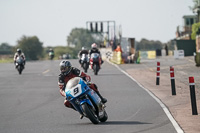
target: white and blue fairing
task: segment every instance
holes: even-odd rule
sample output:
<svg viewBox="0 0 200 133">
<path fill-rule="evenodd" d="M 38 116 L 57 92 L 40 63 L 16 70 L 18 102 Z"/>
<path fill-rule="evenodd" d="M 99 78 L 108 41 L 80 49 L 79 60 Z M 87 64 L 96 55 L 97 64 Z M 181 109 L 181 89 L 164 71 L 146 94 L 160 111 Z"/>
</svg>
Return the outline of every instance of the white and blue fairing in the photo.
<svg viewBox="0 0 200 133">
<path fill-rule="evenodd" d="M 86 84 L 80 77 L 76 77 L 74 78 L 69 80 L 66 86 L 65 92 L 66 94 L 67 99 L 75 106 L 76 109 L 77 103 L 75 102 L 79 101 L 79 106 L 83 104 L 84 103 L 86 103 L 93 107 L 94 107 L 90 100 L 87 98 L 86 98 L 79 100 L 81 101 L 77 100 L 80 96 L 85 95 L 91 95 L 91 91 L 90 93 L 91 90 Z"/>
<path fill-rule="evenodd" d="M 72 98 L 78 97 L 80 95 L 89 89 L 90 88 L 86 88 L 88 87 L 81 78 L 77 77 L 76 77 L 72 79 L 67 83 L 65 90 L 66 95 L 67 97 L 70 96 Z"/>
</svg>

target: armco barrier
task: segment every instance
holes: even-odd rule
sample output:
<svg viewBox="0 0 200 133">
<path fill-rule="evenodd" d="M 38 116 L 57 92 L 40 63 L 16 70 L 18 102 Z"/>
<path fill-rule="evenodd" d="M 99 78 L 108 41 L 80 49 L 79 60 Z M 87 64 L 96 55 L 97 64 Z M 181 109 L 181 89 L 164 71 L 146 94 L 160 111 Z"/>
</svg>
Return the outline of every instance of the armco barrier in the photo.
<svg viewBox="0 0 200 133">
<path fill-rule="evenodd" d="M 122 56 L 121 52 L 118 52 L 114 51 L 113 54 L 113 56 L 112 56 L 110 61 L 116 64 L 122 64 L 122 58 L 121 54 Z"/>
<path fill-rule="evenodd" d="M 139 55 L 141 58 L 142 59 L 155 59 L 156 57 L 156 51 L 139 51 Z"/>
<path fill-rule="evenodd" d="M 148 59 L 155 59 L 156 57 L 156 51 L 148 51 Z"/>
</svg>

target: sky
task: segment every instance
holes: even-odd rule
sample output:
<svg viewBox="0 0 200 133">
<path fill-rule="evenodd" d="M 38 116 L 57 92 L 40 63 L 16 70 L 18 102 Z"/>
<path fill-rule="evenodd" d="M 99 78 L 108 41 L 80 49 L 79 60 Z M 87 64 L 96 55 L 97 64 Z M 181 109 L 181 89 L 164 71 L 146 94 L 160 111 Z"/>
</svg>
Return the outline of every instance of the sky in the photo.
<svg viewBox="0 0 200 133">
<path fill-rule="evenodd" d="M 172 39 L 174 39 L 177 26 L 183 26 L 183 15 L 194 15 L 192 11 L 189 8 L 189 6 L 193 6 L 193 0 L 0 0 L 0 44 L 5 42 L 11 45 L 15 46 L 17 42 L 23 35 L 28 36 L 37 36 L 42 43 L 43 41 L 43 46 L 67 46 L 67 37 L 70 33 L 72 29 L 77 28 L 86 28 L 86 21 L 115 21 L 116 27 L 121 27 L 122 31 L 122 37 L 128 37 L 135 38 L 138 42 L 143 38 L 150 40 L 157 40 L 165 43 Z"/>
</svg>

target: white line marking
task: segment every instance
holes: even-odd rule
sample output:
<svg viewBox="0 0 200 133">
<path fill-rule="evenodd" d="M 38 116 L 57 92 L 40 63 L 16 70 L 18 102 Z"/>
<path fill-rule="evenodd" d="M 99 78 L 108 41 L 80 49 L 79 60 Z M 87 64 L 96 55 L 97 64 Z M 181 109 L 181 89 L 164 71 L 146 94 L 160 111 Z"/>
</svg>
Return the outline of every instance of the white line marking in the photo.
<svg viewBox="0 0 200 133">
<path fill-rule="evenodd" d="M 48 68 L 47 70 L 42 73 L 44 74 L 50 71 Z"/>
<path fill-rule="evenodd" d="M 136 116 L 141 109 L 142 108 L 139 109 L 133 114 L 124 120 L 128 121 L 126 120 L 131 120 L 132 118 Z"/>
<path fill-rule="evenodd" d="M 123 73 L 133 80 L 135 82 L 142 88 L 149 93 L 149 95 L 153 97 L 160 105 L 164 111 L 174 127 L 177 132 L 178 133 L 185 133 L 183 131 L 178 124 L 171 114 L 169 110 L 167 108 L 162 102 L 163 101 L 161 101 L 152 93 L 147 89 L 144 87 L 137 81 L 127 73 L 119 67 L 119 66 L 108 61 L 109 63 L 113 65 L 117 68 Z"/>
</svg>

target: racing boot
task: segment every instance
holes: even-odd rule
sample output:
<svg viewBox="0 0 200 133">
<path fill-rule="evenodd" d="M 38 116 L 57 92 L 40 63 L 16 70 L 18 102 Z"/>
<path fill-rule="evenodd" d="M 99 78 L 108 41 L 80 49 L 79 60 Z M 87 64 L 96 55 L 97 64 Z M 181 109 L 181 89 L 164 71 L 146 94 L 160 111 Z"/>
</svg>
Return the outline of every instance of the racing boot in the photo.
<svg viewBox="0 0 200 133">
<path fill-rule="evenodd" d="M 82 118 L 84 117 L 81 113 L 80 118 L 80 119 L 84 119 Z"/>
<path fill-rule="evenodd" d="M 72 109 L 76 111 L 76 110 L 73 106 L 69 101 L 65 100 L 64 103 L 65 107 L 71 108 Z"/>
<path fill-rule="evenodd" d="M 104 62 L 101 58 L 101 64 L 105 63 Z"/>
<path fill-rule="evenodd" d="M 96 92 L 100 98 L 102 102 L 102 103 L 106 103 L 107 101 L 107 99 L 102 97 L 102 95 L 98 92 Z"/>
</svg>

